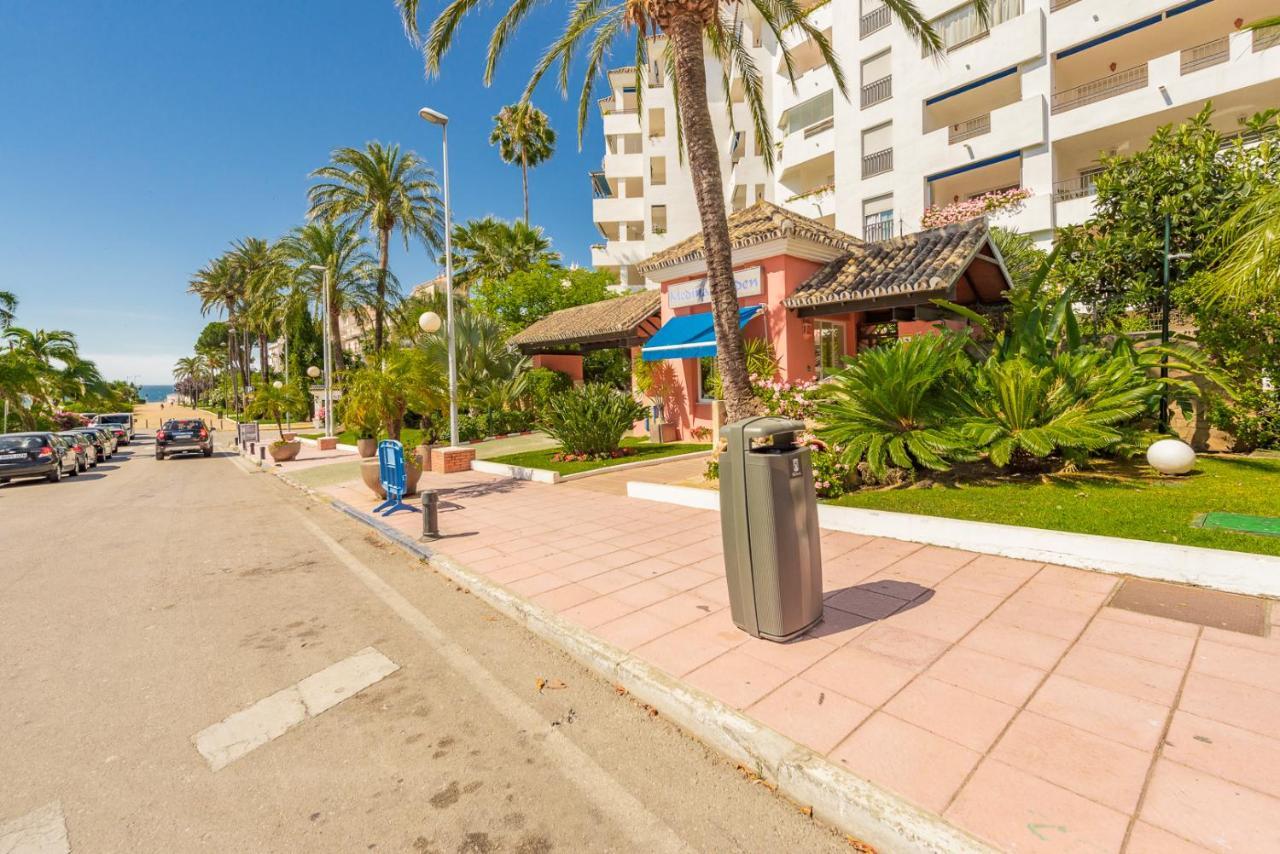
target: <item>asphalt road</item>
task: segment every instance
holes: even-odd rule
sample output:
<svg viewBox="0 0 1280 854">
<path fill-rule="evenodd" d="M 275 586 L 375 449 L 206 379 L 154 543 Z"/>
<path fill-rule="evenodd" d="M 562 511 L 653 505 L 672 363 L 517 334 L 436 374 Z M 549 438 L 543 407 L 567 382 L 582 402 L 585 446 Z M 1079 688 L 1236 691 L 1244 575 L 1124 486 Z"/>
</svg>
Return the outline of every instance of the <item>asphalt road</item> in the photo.
<svg viewBox="0 0 1280 854">
<path fill-rule="evenodd" d="M 353 522 L 315 504 L 264 473 L 247 473 L 225 454 L 155 461 L 145 439 L 95 471 L 55 484 L 29 482 L 0 487 L 0 833 L 0 853 L 16 839 L 38 839 L 36 851 L 62 850 L 61 832 L 74 852 L 316 852 L 785 851 L 850 850 L 843 838 L 827 830 L 560 653 Z M 198 749 L 195 735 L 243 710 L 235 725 L 252 729 L 294 697 L 291 686 L 372 646 L 399 669 L 321 713 L 303 714 L 218 771 Z"/>
</svg>

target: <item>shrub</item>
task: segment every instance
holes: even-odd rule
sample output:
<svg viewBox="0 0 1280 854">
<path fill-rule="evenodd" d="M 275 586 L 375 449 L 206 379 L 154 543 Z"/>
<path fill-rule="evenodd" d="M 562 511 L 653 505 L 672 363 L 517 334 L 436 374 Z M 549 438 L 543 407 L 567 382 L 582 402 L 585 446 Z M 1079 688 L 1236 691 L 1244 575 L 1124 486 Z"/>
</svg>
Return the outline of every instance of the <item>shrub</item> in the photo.
<svg viewBox="0 0 1280 854">
<path fill-rule="evenodd" d="M 644 409 L 630 395 L 600 384 L 588 384 L 553 397 L 548 404 L 544 416 L 544 426 L 548 433 L 560 443 L 564 452 L 599 457 L 609 456 L 620 447 L 622 436 L 645 414 Z"/>
<path fill-rule="evenodd" d="M 539 367 L 531 370 L 526 374 L 529 398 L 535 411 L 541 412 L 552 397 L 569 390 L 572 386 L 572 379 L 565 373 L 544 367 Z"/>
</svg>

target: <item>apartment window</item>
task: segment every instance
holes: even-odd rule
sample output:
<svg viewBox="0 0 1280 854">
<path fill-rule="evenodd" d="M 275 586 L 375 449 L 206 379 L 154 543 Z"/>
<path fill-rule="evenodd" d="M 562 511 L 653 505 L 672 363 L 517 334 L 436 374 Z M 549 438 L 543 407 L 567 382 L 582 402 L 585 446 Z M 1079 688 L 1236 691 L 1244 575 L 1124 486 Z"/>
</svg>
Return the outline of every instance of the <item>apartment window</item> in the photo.
<svg viewBox="0 0 1280 854">
<path fill-rule="evenodd" d="M 731 201 L 731 208 L 733 212 L 742 211 L 746 206 L 747 189 L 746 185 L 737 185 L 734 189 Z"/>
<path fill-rule="evenodd" d="M 652 205 L 650 215 L 651 233 L 655 235 L 662 235 L 667 233 L 667 211 L 665 205 Z"/>
<path fill-rule="evenodd" d="M 650 159 L 650 186 L 662 186 L 666 184 L 666 178 L 665 157 L 659 156 L 655 156 Z"/>
<path fill-rule="evenodd" d="M 861 63 L 861 107 L 865 108 L 889 99 L 892 95 L 891 53 L 888 49 L 874 56 Z"/>
<path fill-rule="evenodd" d="M 735 131 L 733 137 L 731 145 L 731 161 L 735 163 L 742 159 L 745 153 L 745 132 L 741 131 Z"/>
<path fill-rule="evenodd" d="M 947 52 L 989 35 L 989 28 L 982 24 L 972 3 L 968 3 L 932 20 L 930 24 L 942 40 L 943 50 Z M 1024 10 L 1024 0 L 989 0 L 989 26 L 994 26 L 1021 15 Z M 929 54 L 926 47 L 924 54 Z"/>
<path fill-rule="evenodd" d="M 843 368 L 846 351 L 846 332 L 844 323 L 821 320 L 814 320 L 815 372 L 820 380 Z"/>
<path fill-rule="evenodd" d="M 649 79 L 648 84 L 650 88 L 661 88 L 664 84 L 664 77 L 665 73 L 663 65 L 660 59 L 651 59 L 649 66 Z"/>
<path fill-rule="evenodd" d="M 648 134 L 652 138 L 665 136 L 665 111 L 661 108 L 653 108 L 648 110 Z"/>
<path fill-rule="evenodd" d="M 820 95 L 794 106 L 785 112 L 782 123 L 786 135 L 802 130 L 825 120 L 832 118 L 834 113 L 834 100 L 833 91 L 828 91 Z"/>
<path fill-rule="evenodd" d="M 765 184 L 756 184 L 754 188 L 754 201 L 762 201 L 765 197 Z"/>
<path fill-rule="evenodd" d="M 862 132 L 862 177 L 865 178 L 891 171 L 893 167 L 892 130 L 892 122 L 888 122 Z"/>
<path fill-rule="evenodd" d="M 877 242 L 891 238 L 894 234 L 894 221 L 893 198 L 891 193 L 871 199 L 865 200 L 863 204 L 863 240 L 870 242 Z"/>
<path fill-rule="evenodd" d="M 882 0 L 862 0 L 861 11 L 859 37 L 864 38 L 888 26 L 891 22 L 891 12 Z"/>
</svg>

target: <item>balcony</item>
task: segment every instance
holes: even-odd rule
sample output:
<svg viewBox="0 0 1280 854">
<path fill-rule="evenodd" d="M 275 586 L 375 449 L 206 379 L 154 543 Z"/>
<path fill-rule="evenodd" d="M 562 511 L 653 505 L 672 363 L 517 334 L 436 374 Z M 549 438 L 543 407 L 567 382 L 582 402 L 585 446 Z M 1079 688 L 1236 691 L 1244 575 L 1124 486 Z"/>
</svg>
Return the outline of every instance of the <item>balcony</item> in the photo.
<svg viewBox="0 0 1280 854">
<path fill-rule="evenodd" d="M 1097 172 L 1081 173 L 1070 179 L 1054 183 L 1054 202 L 1062 202 L 1097 195 L 1096 182 Z"/>
<path fill-rule="evenodd" d="M 1024 151 L 1046 143 L 1049 139 L 1047 113 L 1043 95 L 1033 96 L 1000 106 L 985 113 L 939 127 L 924 135 L 917 152 L 920 162 L 928 164 L 929 171 L 936 172 L 959 168 L 1010 152 Z"/>
<path fill-rule="evenodd" d="M 893 170 L 893 149 L 889 148 L 863 156 L 861 177 L 864 179 L 888 172 Z"/>
<path fill-rule="evenodd" d="M 602 160 L 602 169 L 606 176 L 611 179 L 624 178 L 641 178 L 644 174 L 644 155 L 639 153 L 630 154 L 605 154 Z"/>
<path fill-rule="evenodd" d="M 1058 114 L 1144 88 L 1148 85 L 1148 64 L 1145 63 L 1072 88 L 1053 93 L 1051 109 L 1053 114 Z"/>
<path fill-rule="evenodd" d="M 861 96 L 860 107 L 863 109 L 892 98 L 892 74 L 861 87 Z"/>
<path fill-rule="evenodd" d="M 987 113 L 950 126 L 948 130 L 948 144 L 955 144 L 963 141 L 990 133 L 991 129 L 991 114 Z"/>
<path fill-rule="evenodd" d="M 892 211 L 888 218 L 877 217 L 869 217 L 864 221 L 863 232 L 863 240 L 867 242 L 878 242 L 891 239 L 895 236 L 895 221 L 892 217 Z"/>
<path fill-rule="evenodd" d="M 1050 13 L 1055 12 L 1072 5 L 1080 0 L 1051 0 L 1050 5 Z"/>
<path fill-rule="evenodd" d="M 886 27 L 891 23 L 891 12 L 888 6 L 882 6 L 861 16 L 859 34 L 860 39 L 864 39 Z"/>
<path fill-rule="evenodd" d="M 593 199 L 592 206 L 592 218 L 594 223 L 612 223 L 643 222 L 645 215 L 645 199 L 641 196 L 621 197 L 599 198 Z"/>
<path fill-rule="evenodd" d="M 644 240 L 611 240 L 604 244 L 596 244 L 591 246 L 591 262 L 594 267 L 616 267 L 636 264 L 646 259 L 651 253 Z"/>
<path fill-rule="evenodd" d="M 1180 53 L 1180 74 L 1185 75 L 1201 69 L 1227 62 L 1230 54 L 1229 37 L 1225 35 L 1196 46 L 1184 49 Z"/>
<path fill-rule="evenodd" d="M 1265 27 L 1252 31 L 1252 52 L 1257 53 L 1269 48 L 1280 45 L 1280 24 L 1275 26 Z"/>
<path fill-rule="evenodd" d="M 834 216 L 835 208 L 835 186 L 832 181 L 807 191 L 795 194 L 785 199 L 784 206 L 795 213 L 814 219 L 821 219 L 826 216 Z"/>
</svg>

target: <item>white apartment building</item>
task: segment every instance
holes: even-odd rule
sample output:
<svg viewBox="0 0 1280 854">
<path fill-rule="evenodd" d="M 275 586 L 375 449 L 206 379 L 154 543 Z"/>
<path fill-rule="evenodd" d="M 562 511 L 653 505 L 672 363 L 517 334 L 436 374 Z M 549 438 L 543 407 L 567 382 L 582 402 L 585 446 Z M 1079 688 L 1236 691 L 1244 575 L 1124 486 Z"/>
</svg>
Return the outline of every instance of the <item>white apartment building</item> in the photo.
<svg viewBox="0 0 1280 854">
<path fill-rule="evenodd" d="M 918 230 L 926 208 L 1013 187 L 1032 193 L 1020 209 L 993 217 L 992 222 L 1050 243 L 1054 228 L 1087 220 L 1093 205 L 1093 181 L 1101 155 L 1139 151 L 1159 126 L 1187 119 L 1211 99 L 1223 134 L 1238 132 L 1238 119 L 1280 104 L 1280 28 L 1249 32 L 1241 25 L 1276 13 L 1274 0 L 992 0 L 989 27 L 981 27 L 971 3 L 937 0 L 917 2 L 946 44 L 942 57 L 926 57 L 879 0 L 831 0 L 810 4 L 812 22 L 829 37 L 847 78 L 848 97 L 842 96 L 813 42 L 788 34 L 796 75 L 795 86 L 788 82 L 777 42 L 747 6 L 735 5 L 745 39 L 765 77 L 766 100 L 775 134 L 776 168 L 765 170 L 737 82 L 726 106 L 719 66 L 708 61 L 708 91 L 719 138 L 727 204 L 732 212 L 763 198 L 870 241 Z M 595 267 L 616 269 L 624 287 L 645 285 L 634 265 L 699 228 L 688 168 L 677 150 L 672 93 L 662 69 L 662 36 L 653 39 L 638 99 L 635 70 L 625 67 L 609 73 L 612 92 L 600 101 L 606 147 L 601 171 L 592 173 L 593 217 L 604 240 L 591 248 Z"/>
</svg>

